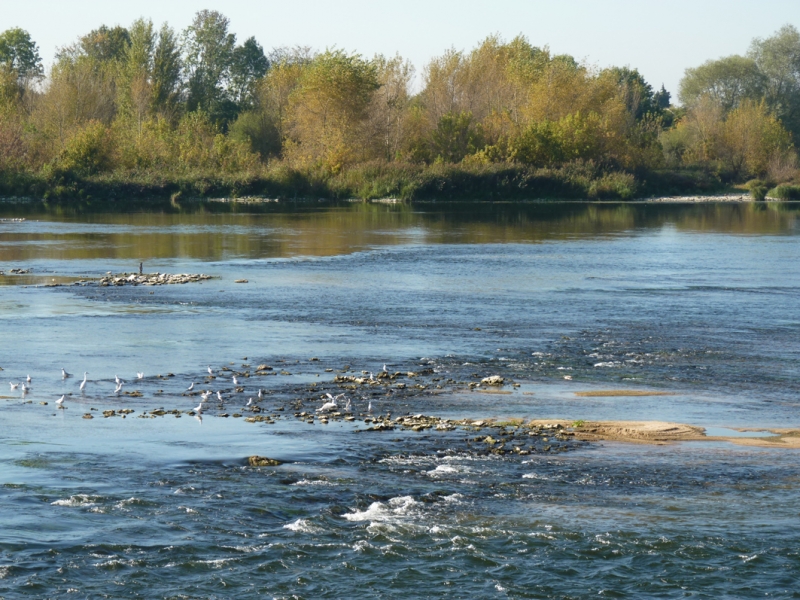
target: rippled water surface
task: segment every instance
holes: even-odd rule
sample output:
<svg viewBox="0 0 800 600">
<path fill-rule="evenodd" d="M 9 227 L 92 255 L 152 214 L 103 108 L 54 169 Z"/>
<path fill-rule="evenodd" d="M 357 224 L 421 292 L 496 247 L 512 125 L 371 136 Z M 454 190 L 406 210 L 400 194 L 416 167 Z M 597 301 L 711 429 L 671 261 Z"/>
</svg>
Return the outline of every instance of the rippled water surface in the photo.
<svg viewBox="0 0 800 600">
<path fill-rule="evenodd" d="M 0 528 L 0 598 L 485 597 L 540 598 L 800 597 L 800 464 L 798 452 L 711 442 L 656 446 L 531 439 L 528 453 L 499 455 L 484 450 L 485 430 L 364 431 L 363 416 L 418 414 L 507 421 L 503 435 L 521 435 L 514 418 L 668 420 L 719 428 L 800 427 L 800 205 L 501 204 L 208 206 L 129 214 L 0 205 L 0 222 Z M 116 287 L 78 284 L 112 273 L 137 271 L 141 260 L 145 272 L 206 273 L 214 279 L 187 285 Z M 387 371 L 418 373 L 406 386 L 369 386 L 349 391 L 333 381 L 338 374 L 373 375 Z M 314 413 L 329 393 L 343 392 L 352 400 L 355 421 L 294 418 L 299 412 Z M 223 394 L 200 419 L 188 413 L 200 399 L 185 389 L 191 384 Z M 515 383 L 487 393 L 467 386 L 491 374 Z M 668 393 L 648 396 L 580 396 L 575 393 L 614 389 Z M 250 467 L 251 454 L 279 459 L 278 467 Z M 117 375 L 141 397 L 113 394 Z M 258 414 L 244 404 L 263 388 Z M 31 391 L 9 390 L 31 374 Z M 250 414 L 269 415 L 272 422 L 244 422 Z M 255 373 L 260 363 L 274 367 L 262 377 Z M 105 418 L 103 410 L 133 410 Z M 164 416 L 140 418 L 162 407 Z M 76 375 L 62 380 L 61 367 Z"/>
</svg>

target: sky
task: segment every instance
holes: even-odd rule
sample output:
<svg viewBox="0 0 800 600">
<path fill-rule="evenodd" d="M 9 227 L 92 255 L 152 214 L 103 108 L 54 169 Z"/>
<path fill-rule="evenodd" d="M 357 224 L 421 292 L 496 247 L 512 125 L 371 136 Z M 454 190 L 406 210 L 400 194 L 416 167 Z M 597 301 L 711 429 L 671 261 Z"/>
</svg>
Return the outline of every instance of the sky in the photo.
<svg viewBox="0 0 800 600">
<path fill-rule="evenodd" d="M 507 40 L 523 33 L 535 46 L 549 46 L 554 53 L 566 53 L 594 67 L 623 66 L 635 67 L 656 90 L 663 83 L 676 101 L 679 82 L 685 69 L 725 55 L 745 53 L 753 37 L 767 37 L 787 23 L 800 28 L 800 0 L 672 0 L 658 3 L 641 0 L 407 0 L 387 2 L 382 0 L 138 0 L 134 3 L 110 0 L 0 0 L 0 32 L 15 26 L 27 30 L 39 46 L 45 65 L 51 64 L 57 48 L 102 25 L 127 25 L 139 17 L 150 18 L 158 25 L 166 21 L 178 31 L 185 29 L 196 12 L 203 9 L 219 10 L 230 19 L 230 29 L 241 42 L 253 35 L 266 50 L 281 46 L 309 46 L 314 49 L 337 48 L 367 56 L 400 54 L 416 66 L 418 78 L 428 60 L 449 48 L 468 51 L 490 34 L 498 34 Z"/>
</svg>

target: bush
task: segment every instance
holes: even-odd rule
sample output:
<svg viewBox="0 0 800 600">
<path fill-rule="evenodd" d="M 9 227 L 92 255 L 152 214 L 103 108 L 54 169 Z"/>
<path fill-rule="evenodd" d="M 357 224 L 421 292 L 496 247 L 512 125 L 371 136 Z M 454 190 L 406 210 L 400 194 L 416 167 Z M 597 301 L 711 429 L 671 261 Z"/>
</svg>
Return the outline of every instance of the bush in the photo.
<svg viewBox="0 0 800 600">
<path fill-rule="evenodd" d="M 769 189 L 766 183 L 761 180 L 755 179 L 748 182 L 746 186 L 754 200 L 759 201 L 764 201 L 766 198 L 768 190 Z"/>
<path fill-rule="evenodd" d="M 800 200 L 800 185 L 788 184 L 780 184 L 769 192 L 769 196 L 782 200 Z"/>
</svg>

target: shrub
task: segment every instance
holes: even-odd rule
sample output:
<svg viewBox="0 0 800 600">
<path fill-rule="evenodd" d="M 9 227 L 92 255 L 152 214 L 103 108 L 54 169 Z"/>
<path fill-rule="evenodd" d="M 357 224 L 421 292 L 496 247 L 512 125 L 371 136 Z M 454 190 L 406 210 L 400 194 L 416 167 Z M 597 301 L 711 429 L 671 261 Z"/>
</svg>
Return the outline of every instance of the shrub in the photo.
<svg viewBox="0 0 800 600">
<path fill-rule="evenodd" d="M 780 184 L 769 192 L 769 195 L 780 200 L 800 200 L 800 185 L 788 184 Z"/>
<path fill-rule="evenodd" d="M 754 200 L 763 201 L 767 196 L 767 190 L 769 190 L 769 186 L 765 183 L 759 179 L 752 179 L 747 182 L 746 186 Z"/>
</svg>

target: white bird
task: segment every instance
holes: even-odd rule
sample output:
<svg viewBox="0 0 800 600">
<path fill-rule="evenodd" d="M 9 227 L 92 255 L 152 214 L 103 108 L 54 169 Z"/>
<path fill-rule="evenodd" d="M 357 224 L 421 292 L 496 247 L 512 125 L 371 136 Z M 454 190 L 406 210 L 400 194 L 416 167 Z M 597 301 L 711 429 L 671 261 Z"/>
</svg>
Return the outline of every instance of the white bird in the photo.
<svg viewBox="0 0 800 600">
<path fill-rule="evenodd" d="M 260 401 L 263 397 L 263 391 L 264 390 L 260 389 L 258 391 L 258 397 Z"/>
<path fill-rule="evenodd" d="M 13 390 L 18 389 L 19 385 L 19 383 L 11 383 L 11 382 L 9 383 L 11 390 Z"/>
<path fill-rule="evenodd" d="M 65 395 L 63 395 L 57 400 L 56 401 L 57 406 L 58 404 L 58 408 L 62 408 L 65 399 Z"/>
<path fill-rule="evenodd" d="M 388 374 L 388 370 L 386 364 L 384 364 L 383 367 L 383 372 L 387 372 Z"/>
<path fill-rule="evenodd" d="M 371 413 L 372 411 L 372 407 L 371 400 L 368 405 L 368 412 Z"/>
<path fill-rule="evenodd" d="M 253 397 L 249 398 L 247 403 L 246 406 L 248 406 L 248 407 L 253 405 Z"/>
<path fill-rule="evenodd" d="M 235 375 L 232 378 L 232 382 L 234 386 L 238 386 L 239 384 L 237 379 Z"/>
<path fill-rule="evenodd" d="M 32 381 L 32 379 L 30 375 L 28 373 L 27 378 L 27 382 L 29 385 Z"/>
<path fill-rule="evenodd" d="M 217 391 L 217 397 L 220 402 L 224 401 L 220 391 Z"/>
<path fill-rule="evenodd" d="M 209 366 L 208 365 L 207 370 L 210 376 L 213 376 L 213 372 L 211 367 Z"/>
<path fill-rule="evenodd" d="M 62 379 L 65 379 L 72 376 L 73 375 L 69 373 L 63 368 L 61 369 L 62 373 Z"/>
<path fill-rule="evenodd" d="M 27 385 L 23 382 L 21 385 L 21 390 L 23 394 L 23 395 L 29 391 L 30 389 L 30 387 L 26 386 Z"/>
<path fill-rule="evenodd" d="M 118 383 L 120 384 L 117 384 L 114 394 L 118 394 L 121 391 L 122 387 L 122 382 Z"/>
<path fill-rule="evenodd" d="M 122 381 L 118 376 L 118 375 L 115 374 L 115 382 L 118 386 L 121 385 Z"/>
<path fill-rule="evenodd" d="M 144 373 L 142 372 L 137 372 L 137 379 L 141 380 L 142 379 L 144 378 Z"/>
<path fill-rule="evenodd" d="M 192 391 L 194 387 L 194 382 L 192 382 L 189 387 L 188 387 L 186 391 Z"/>
<path fill-rule="evenodd" d="M 196 414 L 198 415 L 202 414 L 203 410 L 203 403 L 201 402 L 197 407 L 193 409 Z"/>
<path fill-rule="evenodd" d="M 201 394 L 202 400 L 203 402 L 207 401 L 208 397 L 213 393 L 209 390 L 207 390 Z"/>
<path fill-rule="evenodd" d="M 351 401 L 348 397 L 347 401 L 344 411 L 348 413 L 352 412 L 351 403 Z"/>
<path fill-rule="evenodd" d="M 88 372 L 85 372 L 84 374 L 84 378 L 80 385 L 80 389 L 82 392 L 86 389 L 85 388 L 87 382 L 87 378 Z"/>
<path fill-rule="evenodd" d="M 326 412 L 334 410 L 338 407 L 337 402 L 334 397 L 332 400 L 323 404 L 316 412 Z M 331 397 L 330 394 L 327 394 L 328 397 Z"/>
</svg>

